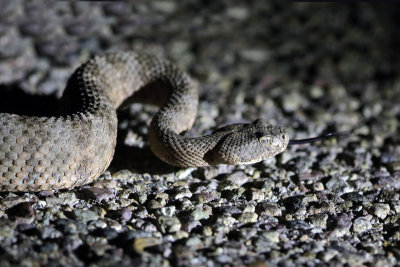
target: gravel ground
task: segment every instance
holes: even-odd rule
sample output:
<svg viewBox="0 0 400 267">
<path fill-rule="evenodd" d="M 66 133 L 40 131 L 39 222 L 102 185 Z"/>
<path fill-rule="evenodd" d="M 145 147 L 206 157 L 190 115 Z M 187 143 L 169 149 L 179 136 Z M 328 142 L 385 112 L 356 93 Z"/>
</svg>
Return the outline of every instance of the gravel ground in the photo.
<svg viewBox="0 0 400 267">
<path fill-rule="evenodd" d="M 110 168 L 94 183 L 71 190 L 35 193 L 0 192 L 0 266 L 250 266 L 396 266 L 400 257 L 400 139 L 399 135 L 400 103 L 399 54 L 398 7 L 364 4 L 266 3 L 262 1 L 179 1 L 83 2 L 63 1 L 55 2 L 6 0 L 0 2 L 0 110 L 33 114 L 53 111 L 69 75 L 77 66 L 95 54 L 124 49 L 143 50 L 169 59 L 188 72 L 199 82 L 201 103 L 197 120 L 190 135 L 198 135 L 229 123 L 251 121 L 260 117 L 287 128 L 291 137 L 302 138 L 334 130 L 355 130 L 351 136 L 326 140 L 312 145 L 294 146 L 276 157 L 254 165 L 180 169 L 166 165 L 152 155 L 147 142 L 147 126 L 156 108 L 137 104 L 120 112 L 119 141 L 115 157 Z"/>
</svg>

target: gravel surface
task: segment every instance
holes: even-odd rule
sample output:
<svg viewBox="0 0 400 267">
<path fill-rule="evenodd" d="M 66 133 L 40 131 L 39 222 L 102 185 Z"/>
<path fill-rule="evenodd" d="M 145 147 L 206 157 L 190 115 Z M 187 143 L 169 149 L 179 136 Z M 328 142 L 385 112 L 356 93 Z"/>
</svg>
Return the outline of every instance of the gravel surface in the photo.
<svg viewBox="0 0 400 267">
<path fill-rule="evenodd" d="M 97 2 L 6 0 L 0 2 L 0 112 L 10 111 L 25 114 L 55 113 L 57 101 L 71 72 L 91 56 L 107 51 L 126 50 L 146 51 L 173 61 L 199 82 L 201 103 L 197 120 L 189 135 L 198 135 L 229 123 L 251 121 L 259 117 L 285 127 L 293 138 L 303 138 L 334 130 L 354 130 L 351 136 L 330 139 L 310 145 L 293 146 L 276 157 L 254 165 L 180 169 L 168 166 L 153 156 L 148 145 L 147 126 L 156 109 L 150 106 L 135 104 L 120 112 L 118 147 L 110 168 L 94 183 L 73 190 L 33 193 L 0 192 L 0 266 L 269 266 L 396 266 L 400 257 L 400 150 L 399 123 L 400 115 L 399 36 L 398 7 L 355 3 L 350 4 L 268 3 L 264 1 L 165 1 Z"/>
</svg>

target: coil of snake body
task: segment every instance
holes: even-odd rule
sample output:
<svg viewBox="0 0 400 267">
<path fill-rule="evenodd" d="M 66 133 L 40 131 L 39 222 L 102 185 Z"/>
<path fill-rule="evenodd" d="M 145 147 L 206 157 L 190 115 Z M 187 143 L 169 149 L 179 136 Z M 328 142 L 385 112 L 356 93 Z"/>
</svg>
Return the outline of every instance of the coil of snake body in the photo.
<svg viewBox="0 0 400 267">
<path fill-rule="evenodd" d="M 169 62 L 147 54 L 130 52 L 116 52 L 95 57 L 79 67 L 70 78 L 62 97 L 65 115 L 49 117 L 22 116 L 8 113 L 0 113 L 0 191 L 36 191 L 69 188 L 91 182 L 108 167 L 112 159 L 116 145 L 117 125 L 116 109 L 123 103 L 138 101 L 157 105 L 161 108 L 154 116 L 150 124 L 149 135 L 150 148 L 159 158 L 169 164 L 182 167 L 197 166 L 205 166 L 219 164 L 247 164 L 257 162 L 273 156 L 285 150 L 288 144 L 288 137 L 284 130 L 260 119 L 248 124 L 234 124 L 216 130 L 212 134 L 198 137 L 187 137 L 179 134 L 191 128 L 196 116 L 198 103 L 197 86 L 188 75 Z"/>
</svg>

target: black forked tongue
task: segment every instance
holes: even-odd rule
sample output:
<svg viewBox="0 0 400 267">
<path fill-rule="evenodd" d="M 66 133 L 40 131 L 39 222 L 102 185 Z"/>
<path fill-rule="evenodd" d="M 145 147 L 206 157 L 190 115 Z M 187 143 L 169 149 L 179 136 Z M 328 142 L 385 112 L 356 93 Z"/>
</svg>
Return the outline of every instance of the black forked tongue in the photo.
<svg viewBox="0 0 400 267">
<path fill-rule="evenodd" d="M 338 132 L 333 132 L 322 135 L 315 137 L 310 138 L 293 140 L 289 140 L 288 146 L 289 145 L 296 145 L 313 143 L 317 141 L 333 137 L 343 136 L 351 134 L 351 131 L 342 131 Z"/>
</svg>

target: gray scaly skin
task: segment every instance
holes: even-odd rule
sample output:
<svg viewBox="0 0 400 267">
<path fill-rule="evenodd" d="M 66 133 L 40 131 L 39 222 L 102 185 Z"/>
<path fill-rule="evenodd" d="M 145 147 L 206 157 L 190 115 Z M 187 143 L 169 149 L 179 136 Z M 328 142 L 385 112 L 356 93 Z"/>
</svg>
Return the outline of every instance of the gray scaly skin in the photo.
<svg viewBox="0 0 400 267">
<path fill-rule="evenodd" d="M 117 123 L 116 109 L 122 104 L 140 101 L 161 106 L 152 120 L 149 131 L 150 147 L 159 158 L 172 165 L 183 167 L 205 166 L 219 164 L 245 164 L 254 163 L 276 155 L 286 149 L 289 139 L 284 130 L 261 120 L 248 124 L 235 124 L 216 130 L 210 135 L 192 138 L 179 135 L 183 132 L 190 129 L 195 119 L 198 103 L 197 87 L 190 77 L 168 62 L 146 54 L 130 52 L 118 52 L 95 57 L 78 68 L 69 80 L 62 99 L 65 114 L 58 117 L 31 117 L 0 112 L 0 191 L 36 191 L 69 188 L 91 182 L 109 166 L 116 145 Z"/>
</svg>

